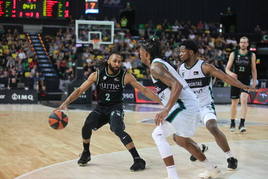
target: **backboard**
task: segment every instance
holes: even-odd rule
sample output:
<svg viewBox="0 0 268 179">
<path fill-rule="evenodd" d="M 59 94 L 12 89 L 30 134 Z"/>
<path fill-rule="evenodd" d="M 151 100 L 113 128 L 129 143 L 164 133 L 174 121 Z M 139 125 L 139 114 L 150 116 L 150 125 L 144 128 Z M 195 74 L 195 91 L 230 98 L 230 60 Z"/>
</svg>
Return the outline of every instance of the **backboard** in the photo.
<svg viewBox="0 0 268 179">
<path fill-rule="evenodd" d="M 101 21 L 81 20 L 76 20 L 75 23 L 75 29 L 76 39 L 76 43 L 81 44 L 93 44 L 94 39 L 95 40 L 99 40 L 100 42 L 100 44 L 113 44 L 114 38 L 114 22 L 112 21 Z"/>
</svg>

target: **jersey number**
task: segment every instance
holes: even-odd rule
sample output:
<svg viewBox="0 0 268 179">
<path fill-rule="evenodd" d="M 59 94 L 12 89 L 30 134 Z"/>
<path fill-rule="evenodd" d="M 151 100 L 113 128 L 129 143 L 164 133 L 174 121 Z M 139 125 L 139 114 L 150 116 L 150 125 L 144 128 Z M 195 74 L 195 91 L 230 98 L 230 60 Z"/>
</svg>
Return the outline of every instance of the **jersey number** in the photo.
<svg viewBox="0 0 268 179">
<path fill-rule="evenodd" d="M 108 93 L 105 94 L 105 99 L 106 101 L 110 101 L 110 94 Z"/>
<path fill-rule="evenodd" d="M 239 67 L 239 72 L 244 72 L 245 71 L 245 67 Z"/>
</svg>

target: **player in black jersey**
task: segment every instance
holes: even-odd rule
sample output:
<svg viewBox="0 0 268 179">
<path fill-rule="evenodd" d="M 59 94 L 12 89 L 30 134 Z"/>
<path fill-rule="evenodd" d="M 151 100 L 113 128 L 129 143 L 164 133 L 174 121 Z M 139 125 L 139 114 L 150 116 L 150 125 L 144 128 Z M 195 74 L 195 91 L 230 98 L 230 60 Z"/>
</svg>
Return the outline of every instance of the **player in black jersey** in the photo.
<svg viewBox="0 0 268 179">
<path fill-rule="evenodd" d="M 96 130 L 108 123 L 110 124 L 110 129 L 119 137 L 121 141 L 129 151 L 133 157 L 134 163 L 130 168 L 133 171 L 141 170 L 145 169 L 145 162 L 139 155 L 130 136 L 125 131 L 123 104 L 123 89 L 126 84 L 129 84 L 136 88 L 140 91 L 146 96 L 152 100 L 160 102 L 160 100 L 150 89 L 146 88 L 136 81 L 135 77 L 129 73 L 125 70 L 121 68 L 122 62 L 122 56 L 114 52 L 109 58 L 105 66 L 90 75 L 87 80 L 66 99 L 58 109 L 66 109 L 68 105 L 80 96 L 84 92 L 89 89 L 89 87 L 95 82 L 98 95 L 98 104 L 96 108 L 89 114 L 86 120 L 82 129 L 83 147 L 84 149 L 78 163 L 81 166 L 85 166 L 91 158 L 89 147 L 92 130 Z"/>
<path fill-rule="evenodd" d="M 240 40 L 239 45 L 240 49 L 235 51 L 230 54 L 228 62 L 226 68 L 226 73 L 237 79 L 243 83 L 247 85 L 250 85 L 250 80 L 252 75 L 252 87 L 255 88 L 256 86 L 257 80 L 256 59 L 256 55 L 248 50 L 249 43 L 247 37 L 241 37 Z M 232 101 L 231 106 L 231 121 L 230 130 L 233 131 L 235 130 L 235 120 L 237 111 L 237 107 L 240 97 L 241 109 L 241 118 L 240 122 L 239 127 L 240 132 L 244 132 L 246 131 L 245 124 L 244 125 L 247 112 L 248 91 L 242 90 L 238 88 L 232 86 L 231 89 L 231 97 Z"/>
</svg>

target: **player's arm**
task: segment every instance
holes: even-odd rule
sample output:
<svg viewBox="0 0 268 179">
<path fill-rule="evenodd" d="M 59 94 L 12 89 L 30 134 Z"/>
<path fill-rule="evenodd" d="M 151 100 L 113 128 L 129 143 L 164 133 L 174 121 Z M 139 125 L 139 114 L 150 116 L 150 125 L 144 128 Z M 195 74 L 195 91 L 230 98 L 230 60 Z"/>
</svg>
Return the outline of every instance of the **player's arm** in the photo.
<svg viewBox="0 0 268 179">
<path fill-rule="evenodd" d="M 252 87 L 255 88 L 257 83 L 257 76 L 256 61 L 256 57 L 255 53 L 252 53 L 251 62 L 251 66 L 252 76 L 253 82 Z"/>
<path fill-rule="evenodd" d="M 254 92 L 254 89 L 249 86 L 246 85 L 242 83 L 238 80 L 220 70 L 214 66 L 210 64 L 205 63 L 202 65 L 202 69 L 205 74 L 208 75 L 215 77 L 222 80 L 227 83 L 238 88 L 244 89 L 247 90 L 253 90 Z"/>
<path fill-rule="evenodd" d="M 128 73 L 126 73 L 125 78 L 124 80 L 125 84 L 129 84 L 133 86 L 132 87 L 137 89 L 143 94 L 147 97 L 154 101 L 161 103 L 161 101 L 159 97 L 155 94 L 150 89 L 145 87 L 138 82 L 132 74 Z"/>
<path fill-rule="evenodd" d="M 155 120 L 157 125 L 159 125 L 164 119 L 168 114 L 171 109 L 174 105 L 178 99 L 180 94 L 183 87 L 182 86 L 179 82 L 166 68 L 163 64 L 159 63 L 153 63 L 150 70 L 151 73 L 154 78 L 159 80 L 166 85 L 171 89 L 171 93 L 168 101 L 165 107 L 161 112 L 156 115 Z"/>
<path fill-rule="evenodd" d="M 66 109 L 68 105 L 74 101 L 84 92 L 97 80 L 97 72 L 93 72 L 95 73 L 92 73 L 84 83 L 78 88 L 73 91 L 65 101 L 61 104 L 59 108 L 60 110 L 65 109 Z"/>
<path fill-rule="evenodd" d="M 234 60 L 234 52 L 232 52 L 229 57 L 225 70 L 226 73 L 234 78 L 237 78 L 237 74 L 235 74 L 235 73 L 231 71 L 231 68 L 233 64 Z"/>
</svg>

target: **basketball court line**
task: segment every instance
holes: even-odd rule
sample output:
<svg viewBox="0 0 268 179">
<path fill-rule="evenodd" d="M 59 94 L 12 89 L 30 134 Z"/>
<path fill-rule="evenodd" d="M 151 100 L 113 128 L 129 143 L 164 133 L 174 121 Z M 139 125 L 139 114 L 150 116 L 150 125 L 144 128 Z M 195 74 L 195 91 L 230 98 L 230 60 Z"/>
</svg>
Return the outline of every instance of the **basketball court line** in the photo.
<svg viewBox="0 0 268 179">
<path fill-rule="evenodd" d="M 129 167 L 132 163 L 132 159 L 127 151 L 116 152 L 92 156 L 92 159 L 86 167 L 79 167 L 77 164 L 77 159 L 67 161 L 51 165 L 31 171 L 15 178 L 16 179 L 55 179 L 74 179 L 98 178 L 113 179 L 117 178 L 132 179 L 136 178 L 149 179 L 166 178 L 166 170 L 155 146 L 151 148 L 138 149 L 147 162 L 147 169 L 139 172 L 130 172 Z M 208 145 L 209 149 L 207 153 L 208 159 L 217 164 L 222 171 L 222 175 L 218 178 L 225 179 L 264 179 L 268 174 L 267 167 L 268 169 L 268 155 L 266 150 L 268 146 L 268 140 L 244 140 L 242 141 L 233 141 L 229 142 L 233 151 L 239 160 L 238 169 L 234 171 L 227 171 L 226 167 L 227 163 L 224 154 L 214 142 L 204 143 Z M 190 154 L 189 154 L 183 149 L 173 144 L 172 149 L 175 154 L 175 161 L 177 165 L 177 170 L 181 177 L 181 179 L 196 179 L 199 173 L 203 171 L 200 162 L 190 162 L 189 159 Z"/>
</svg>

